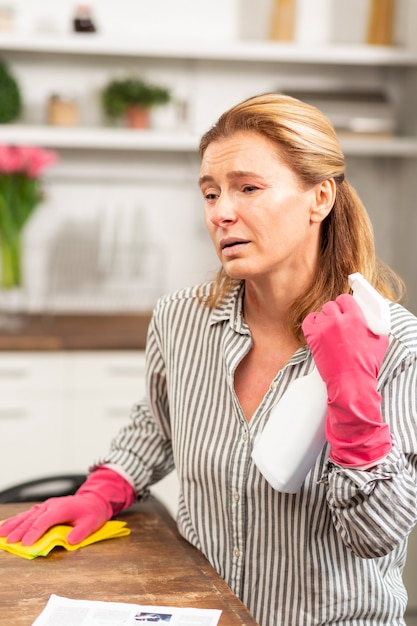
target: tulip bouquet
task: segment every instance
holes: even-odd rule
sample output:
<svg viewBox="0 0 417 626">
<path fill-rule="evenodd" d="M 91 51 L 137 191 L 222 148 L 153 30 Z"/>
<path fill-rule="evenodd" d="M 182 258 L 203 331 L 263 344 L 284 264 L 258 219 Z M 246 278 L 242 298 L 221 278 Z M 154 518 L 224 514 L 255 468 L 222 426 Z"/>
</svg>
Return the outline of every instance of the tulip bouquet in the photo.
<svg viewBox="0 0 417 626">
<path fill-rule="evenodd" d="M 22 236 L 23 228 L 36 207 L 43 199 L 40 177 L 43 170 L 57 161 L 57 156 L 55 152 L 36 147 L 0 145 L 0 256 L 1 264 L 0 287 L 6 290 L 22 284 Z"/>
</svg>

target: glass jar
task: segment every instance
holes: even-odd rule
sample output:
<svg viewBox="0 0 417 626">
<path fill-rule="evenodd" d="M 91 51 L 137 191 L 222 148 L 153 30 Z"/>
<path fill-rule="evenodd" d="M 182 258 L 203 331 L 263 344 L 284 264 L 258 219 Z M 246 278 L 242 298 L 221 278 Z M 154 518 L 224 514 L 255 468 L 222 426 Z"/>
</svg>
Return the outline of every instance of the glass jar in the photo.
<svg viewBox="0 0 417 626">
<path fill-rule="evenodd" d="M 74 126 L 78 124 L 78 109 L 76 101 L 72 96 L 57 94 L 52 94 L 49 99 L 47 113 L 47 121 L 49 125 L 56 126 Z"/>
</svg>

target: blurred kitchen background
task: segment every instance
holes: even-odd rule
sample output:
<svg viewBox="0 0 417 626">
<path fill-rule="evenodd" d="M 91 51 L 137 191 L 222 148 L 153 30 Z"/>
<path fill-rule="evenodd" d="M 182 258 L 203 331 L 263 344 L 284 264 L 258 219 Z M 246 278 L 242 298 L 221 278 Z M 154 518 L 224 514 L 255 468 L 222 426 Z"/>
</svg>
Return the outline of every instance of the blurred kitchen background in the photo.
<svg viewBox="0 0 417 626">
<path fill-rule="evenodd" d="M 394 267 L 406 281 L 409 295 L 406 305 L 417 314 L 417 244 L 417 2 L 413 0 L 157 0 L 100 0 L 82 5 L 69 0 L 0 0 L 0 60 L 18 85 L 22 106 L 16 118 L 0 124 L 0 145 L 35 145 L 56 151 L 60 159 L 42 175 L 44 197 L 23 231 L 23 297 L 19 304 L 27 318 L 20 328 L 0 331 L 0 388 L 3 400 L 0 408 L 1 486 L 38 475 L 62 471 L 83 471 L 116 429 L 114 415 L 124 418 L 143 386 L 143 344 L 131 333 L 131 343 L 88 345 L 88 337 L 69 347 L 48 340 L 48 323 L 63 316 L 75 329 L 81 316 L 138 316 L 146 322 L 159 295 L 210 278 L 218 266 L 203 224 L 202 204 L 196 182 L 199 164 L 196 153 L 199 137 L 224 109 L 247 97 L 264 91 L 283 91 L 319 105 L 330 117 L 338 130 L 346 154 L 348 177 L 364 201 L 373 222 L 379 256 Z M 109 83 L 134 77 L 168 90 L 170 100 L 151 108 L 148 128 L 131 128 L 124 117 L 110 118 L 103 106 L 103 93 Z M 414 546 L 407 574 L 411 610 L 417 612 L 417 550 Z M 160 491 L 175 515 L 175 481 Z M 29 332 L 31 316 L 42 321 L 37 344 Z M 107 423 L 98 405 L 103 402 L 113 416 Z M 107 380 L 103 363 L 116 373 L 117 382 Z M 73 423 L 83 424 L 84 437 L 75 437 Z M 3 293 L 0 289 L 0 326 Z"/>
<path fill-rule="evenodd" d="M 17 80 L 23 105 L 19 118 L 0 126 L 0 142 L 42 145 L 58 151 L 59 163 L 44 173 L 45 197 L 24 230 L 25 307 L 32 311 L 150 310 L 160 294 L 208 278 L 218 266 L 202 223 L 202 207 L 196 184 L 198 165 L 196 150 L 199 136 L 225 108 L 250 95 L 269 90 L 285 91 L 317 104 L 331 117 L 341 133 L 348 160 L 348 176 L 364 199 L 375 227 L 379 255 L 403 275 L 409 286 L 409 308 L 417 310 L 415 229 L 416 83 L 416 44 L 410 32 L 417 19 L 415 3 L 410 0 L 315 0 L 213 0 L 209 5 L 193 0 L 143 2 L 139 0 L 101 0 L 89 5 L 77 5 L 71 0 L 52 1 L 0 0 L 0 59 Z M 123 119 L 108 120 L 100 99 L 108 82 L 135 76 L 170 90 L 170 102 L 151 108 L 149 130 L 128 130 Z M 388 26 L 372 33 L 373 5 L 390 7 Z M 92 24 L 96 32 L 74 32 L 77 18 Z M 366 45 L 373 38 L 391 47 Z"/>
</svg>

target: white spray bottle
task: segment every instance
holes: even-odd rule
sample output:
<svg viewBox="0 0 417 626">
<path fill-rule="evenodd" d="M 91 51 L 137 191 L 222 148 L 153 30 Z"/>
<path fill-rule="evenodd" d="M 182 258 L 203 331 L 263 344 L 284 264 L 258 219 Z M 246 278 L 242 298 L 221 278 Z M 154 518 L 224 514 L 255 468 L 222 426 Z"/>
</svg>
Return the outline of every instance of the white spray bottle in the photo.
<svg viewBox="0 0 417 626">
<path fill-rule="evenodd" d="M 310 374 L 292 382 L 275 407 L 271 410 L 269 419 L 263 431 L 256 439 L 252 453 L 252 457 L 259 470 L 275 490 L 287 493 L 297 493 L 325 444 L 325 422 L 327 407 L 327 388 L 316 367 Z M 390 330 L 390 319 L 389 304 L 369 283 L 359 272 L 349 276 L 349 284 L 353 292 L 353 296 L 361 308 L 369 328 L 373 333 L 388 335 Z"/>
</svg>

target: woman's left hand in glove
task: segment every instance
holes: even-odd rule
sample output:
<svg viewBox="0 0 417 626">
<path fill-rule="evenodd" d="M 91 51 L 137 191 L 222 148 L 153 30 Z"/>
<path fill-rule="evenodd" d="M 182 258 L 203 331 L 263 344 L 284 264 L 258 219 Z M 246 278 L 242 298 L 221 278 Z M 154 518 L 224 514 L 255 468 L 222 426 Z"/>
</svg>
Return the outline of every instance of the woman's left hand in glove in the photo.
<svg viewBox="0 0 417 626">
<path fill-rule="evenodd" d="M 320 312 L 311 313 L 304 320 L 302 328 L 320 375 L 326 383 L 328 396 L 328 408 L 326 422 L 326 435 L 330 448 L 330 459 L 340 465 L 366 469 L 376 464 L 388 454 L 392 446 L 392 442 L 389 427 L 383 420 L 381 413 L 381 396 L 377 389 L 377 379 L 381 364 L 389 344 L 389 338 L 384 335 L 375 335 L 368 327 L 360 307 L 351 295 L 343 294 L 334 301 L 327 302 Z"/>
</svg>

